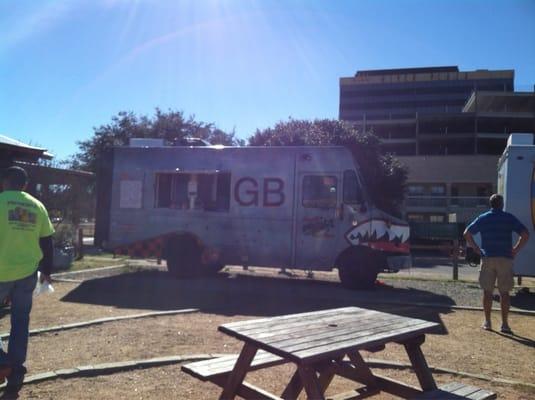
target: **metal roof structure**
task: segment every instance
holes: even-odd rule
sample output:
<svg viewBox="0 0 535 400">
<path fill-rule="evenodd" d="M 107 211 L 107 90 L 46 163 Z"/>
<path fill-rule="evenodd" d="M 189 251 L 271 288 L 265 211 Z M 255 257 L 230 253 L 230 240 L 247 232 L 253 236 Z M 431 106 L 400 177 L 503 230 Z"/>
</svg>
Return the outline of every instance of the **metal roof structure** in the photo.
<svg viewBox="0 0 535 400">
<path fill-rule="evenodd" d="M 356 76 L 360 74 L 369 75 L 374 75 L 397 74 L 405 74 L 428 73 L 456 72 L 459 72 L 458 66 L 439 66 L 437 67 L 425 67 L 403 68 L 388 69 L 372 70 L 361 70 L 357 71 Z"/>
<path fill-rule="evenodd" d="M 12 160 L 31 161 L 35 162 L 41 159 L 52 159 L 53 155 L 47 152 L 47 149 L 31 146 L 19 141 L 0 134 L 0 157 L 4 160 Z"/>
<path fill-rule="evenodd" d="M 535 92 L 498 92 L 474 91 L 467 101 L 463 109 L 463 112 L 481 112 L 504 113 L 525 113 L 528 117 L 535 118 Z"/>
</svg>

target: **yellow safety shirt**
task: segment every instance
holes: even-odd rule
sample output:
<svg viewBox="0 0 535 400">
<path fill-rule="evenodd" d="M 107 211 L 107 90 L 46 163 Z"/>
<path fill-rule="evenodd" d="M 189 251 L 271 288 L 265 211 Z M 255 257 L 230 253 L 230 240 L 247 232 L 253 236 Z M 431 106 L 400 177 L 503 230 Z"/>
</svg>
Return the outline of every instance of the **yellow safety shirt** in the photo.
<svg viewBox="0 0 535 400">
<path fill-rule="evenodd" d="M 46 209 L 42 203 L 27 193 L 20 191 L 8 190 L 0 193 L 0 282 L 12 281 L 24 278 L 33 274 L 36 270 L 39 262 L 43 256 L 39 243 L 40 238 L 52 235 L 54 231 Z"/>
</svg>

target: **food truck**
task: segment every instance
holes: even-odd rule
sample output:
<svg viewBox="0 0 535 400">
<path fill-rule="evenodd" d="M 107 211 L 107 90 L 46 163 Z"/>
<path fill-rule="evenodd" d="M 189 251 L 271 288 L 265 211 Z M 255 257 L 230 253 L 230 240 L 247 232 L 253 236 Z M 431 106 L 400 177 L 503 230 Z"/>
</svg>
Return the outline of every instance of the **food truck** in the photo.
<svg viewBox="0 0 535 400">
<path fill-rule="evenodd" d="M 504 210 L 513 214 L 526 226 L 530 234 L 530 239 L 514 260 L 514 272 L 516 276 L 535 277 L 535 236 L 534 232 L 535 222 L 535 147 L 533 134 L 511 134 L 508 139 L 507 145 L 498 163 L 498 193 L 504 196 Z M 514 241 L 518 240 L 515 234 Z"/>
<path fill-rule="evenodd" d="M 216 271 L 227 265 L 257 266 L 311 270 L 330 270 L 337 267 L 342 284 L 351 288 L 364 288 L 373 285 L 379 272 L 394 271 L 411 266 L 408 223 L 378 209 L 370 199 L 363 184 L 358 165 L 350 149 L 342 146 L 233 147 L 215 146 L 165 146 L 163 142 L 145 142 L 141 144 L 113 148 L 103 157 L 97 177 L 98 198 L 95 243 L 105 248 L 132 256 L 164 258 L 169 271 L 175 277 L 191 276 L 202 271 Z"/>
</svg>

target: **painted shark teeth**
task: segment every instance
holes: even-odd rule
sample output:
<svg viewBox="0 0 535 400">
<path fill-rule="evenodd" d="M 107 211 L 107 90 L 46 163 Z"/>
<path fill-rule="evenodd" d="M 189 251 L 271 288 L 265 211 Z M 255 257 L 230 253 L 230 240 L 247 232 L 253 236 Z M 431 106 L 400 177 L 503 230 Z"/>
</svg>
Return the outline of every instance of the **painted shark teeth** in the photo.
<svg viewBox="0 0 535 400">
<path fill-rule="evenodd" d="M 406 242 L 409 238 L 409 227 L 406 225 L 388 224 L 387 221 L 379 219 L 373 219 L 361 223 L 348 232 L 346 236 L 349 242 L 355 245 L 357 245 L 364 242 L 384 240 L 400 243 Z"/>
<path fill-rule="evenodd" d="M 395 238 L 400 238 L 400 242 L 404 242 L 408 240 L 409 238 L 410 231 L 408 226 L 400 225 L 391 225 L 390 229 L 389 230 L 389 239 L 392 240 Z"/>
</svg>

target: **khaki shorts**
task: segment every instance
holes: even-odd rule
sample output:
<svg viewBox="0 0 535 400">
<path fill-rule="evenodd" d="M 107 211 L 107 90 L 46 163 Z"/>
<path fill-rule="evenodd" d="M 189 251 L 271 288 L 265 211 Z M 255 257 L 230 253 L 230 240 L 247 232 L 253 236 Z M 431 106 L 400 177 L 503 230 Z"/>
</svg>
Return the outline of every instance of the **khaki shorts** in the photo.
<svg viewBox="0 0 535 400">
<path fill-rule="evenodd" d="M 497 280 L 498 289 L 500 293 L 507 293 L 512 290 L 514 285 L 513 266 L 513 259 L 502 257 L 482 257 L 480 267 L 479 283 L 483 290 L 491 292 L 493 291 Z"/>
</svg>

